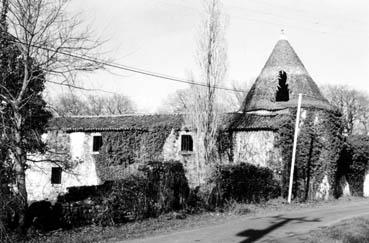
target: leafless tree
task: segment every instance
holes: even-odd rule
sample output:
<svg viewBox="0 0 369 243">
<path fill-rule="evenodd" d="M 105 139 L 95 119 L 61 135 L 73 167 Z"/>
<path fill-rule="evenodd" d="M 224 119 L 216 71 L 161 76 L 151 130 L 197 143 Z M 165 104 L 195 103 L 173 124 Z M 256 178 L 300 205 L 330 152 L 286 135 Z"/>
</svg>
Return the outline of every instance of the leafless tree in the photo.
<svg viewBox="0 0 369 243">
<path fill-rule="evenodd" d="M 136 112 L 136 107 L 132 100 L 127 97 L 127 96 L 120 94 L 115 94 L 111 96 L 102 96 L 90 95 L 87 97 L 87 101 L 89 106 L 89 110 L 91 115 L 116 115 L 131 114 Z"/>
<path fill-rule="evenodd" d="M 239 83 L 233 80 L 231 88 L 234 90 L 218 90 L 218 93 L 216 97 L 216 102 L 218 107 L 220 111 L 225 113 L 230 112 L 236 112 L 240 110 L 248 91 L 252 84 L 250 79 L 250 82 L 243 82 Z M 190 88 L 177 90 L 173 93 L 169 94 L 167 98 L 163 101 L 161 105 L 156 112 L 160 113 L 184 113 L 188 110 L 188 106 L 192 103 L 191 98 L 191 94 L 194 90 Z"/>
<path fill-rule="evenodd" d="M 369 96 L 365 93 L 343 85 L 327 85 L 322 87 L 323 93 L 330 103 L 342 113 L 345 131 L 349 135 L 355 133 L 364 134 L 368 134 L 369 116 Z"/>
<path fill-rule="evenodd" d="M 190 87 L 186 89 L 181 89 L 177 90 L 173 93 L 169 94 L 167 98 L 166 98 L 156 112 L 161 113 L 184 113 L 187 111 L 190 100 L 189 101 L 191 91 Z"/>
<path fill-rule="evenodd" d="M 220 0 L 206 0 L 204 3 L 204 15 L 200 27 L 197 54 L 198 65 L 199 69 L 198 82 L 202 82 L 206 87 L 192 85 L 186 113 L 186 120 L 192 127 L 196 133 L 197 150 L 199 178 L 199 184 L 204 180 L 204 166 L 216 163 L 216 139 L 220 122 L 220 109 L 217 104 L 217 99 L 218 91 L 215 87 L 222 84 L 227 72 L 227 49 L 225 37 L 226 19 L 222 11 L 222 6 Z M 206 164 L 200 164 L 202 160 Z"/>
<path fill-rule="evenodd" d="M 102 67 L 97 62 L 79 58 L 82 56 L 97 56 L 99 48 L 101 42 L 92 39 L 90 29 L 85 29 L 77 16 L 71 16 L 67 14 L 68 0 L 2 0 L 2 19 L 7 23 L 2 25 L 2 37 L 16 45 L 20 52 L 19 60 L 20 60 L 23 78 L 21 88 L 16 92 L 17 96 L 7 95 L 2 95 L 1 99 L 11 107 L 11 114 L 12 126 L 9 130 L 12 143 L 9 153 L 14 162 L 14 166 L 17 194 L 21 197 L 24 210 L 27 206 L 27 193 L 25 181 L 25 171 L 27 163 L 27 152 L 22 141 L 24 136 L 23 131 L 24 117 L 21 111 L 22 107 L 34 95 L 40 95 L 27 92 L 30 83 L 40 78 L 36 73 L 42 75 L 49 82 L 54 82 L 68 85 L 74 82 L 77 71 L 91 71 Z M 20 225 L 24 224 L 24 214 L 19 218 Z M 2 87 L 5 91 L 7 87 Z"/>
<path fill-rule="evenodd" d="M 245 100 L 246 96 L 252 85 L 255 80 L 254 79 L 250 79 L 250 80 L 242 82 L 238 82 L 234 81 L 232 83 L 232 89 L 235 90 L 235 91 L 231 93 L 232 105 L 233 103 L 234 110 L 240 110 Z"/>
<path fill-rule="evenodd" d="M 53 111 L 55 111 L 57 116 L 73 116 L 84 115 L 88 112 L 89 108 L 86 101 L 82 100 L 81 97 L 72 92 L 68 92 L 66 93 L 60 94 L 48 102 L 50 105 Z"/>
<path fill-rule="evenodd" d="M 49 102 L 51 106 L 58 116 L 88 116 L 111 115 L 116 115 L 131 114 L 136 112 L 136 107 L 134 103 L 127 96 L 120 94 L 116 94 L 108 96 L 94 95 L 89 95 L 86 97 L 70 92 L 61 94 L 54 99 Z"/>
</svg>

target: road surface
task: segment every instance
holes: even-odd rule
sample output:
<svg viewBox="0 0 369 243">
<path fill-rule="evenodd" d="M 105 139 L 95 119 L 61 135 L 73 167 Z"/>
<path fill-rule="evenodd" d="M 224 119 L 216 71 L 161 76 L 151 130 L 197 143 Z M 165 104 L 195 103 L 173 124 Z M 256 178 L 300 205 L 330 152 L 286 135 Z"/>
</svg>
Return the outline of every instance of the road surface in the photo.
<svg viewBox="0 0 369 243">
<path fill-rule="evenodd" d="M 348 218 L 369 215 L 369 200 L 357 202 L 348 202 L 344 205 L 326 206 L 317 208 L 297 209 L 293 211 L 276 214 L 268 216 L 256 217 L 249 217 L 247 216 L 231 220 L 225 223 L 183 231 L 179 231 L 167 234 L 154 236 L 142 239 L 122 241 L 128 243 L 164 243 L 211 242 L 240 242 L 244 243 L 251 242 L 296 242 L 297 235 L 303 234 L 323 226 L 327 226 Z"/>
</svg>

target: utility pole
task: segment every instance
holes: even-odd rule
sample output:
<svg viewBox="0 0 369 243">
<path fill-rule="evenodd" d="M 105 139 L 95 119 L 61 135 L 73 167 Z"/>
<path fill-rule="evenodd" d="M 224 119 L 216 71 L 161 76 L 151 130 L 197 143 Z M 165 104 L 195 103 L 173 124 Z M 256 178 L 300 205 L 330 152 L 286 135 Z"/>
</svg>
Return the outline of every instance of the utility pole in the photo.
<svg viewBox="0 0 369 243">
<path fill-rule="evenodd" d="M 291 201 L 292 193 L 293 181 L 294 171 L 296 155 L 297 141 L 299 129 L 299 124 L 301 107 L 302 99 L 302 94 L 300 93 L 298 97 L 298 103 L 296 119 L 295 127 L 294 138 L 293 148 L 291 165 L 290 176 L 289 187 L 288 198 L 288 202 L 290 205 Z"/>
</svg>

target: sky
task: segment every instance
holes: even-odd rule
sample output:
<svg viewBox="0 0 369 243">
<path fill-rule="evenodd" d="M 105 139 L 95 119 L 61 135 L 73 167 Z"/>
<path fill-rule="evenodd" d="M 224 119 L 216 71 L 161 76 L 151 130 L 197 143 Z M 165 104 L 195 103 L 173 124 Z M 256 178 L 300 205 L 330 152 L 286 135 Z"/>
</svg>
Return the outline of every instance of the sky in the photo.
<svg viewBox="0 0 369 243">
<path fill-rule="evenodd" d="M 280 30 L 284 29 L 288 39 L 317 85 L 330 84 L 344 84 L 369 93 L 369 1 L 363 0 L 223 0 L 223 9 L 228 18 L 226 37 L 228 49 L 228 73 L 223 85 L 230 88 L 233 81 L 240 83 L 253 80 L 258 76 L 280 35 Z M 117 63 L 185 79 L 189 72 L 196 70 L 196 46 L 203 7 L 200 0 L 72 0 L 69 7 L 71 12 L 79 12 L 83 23 L 88 24 L 97 36 L 107 41 L 104 46 L 107 57 Z M 187 88 L 188 85 L 114 69 L 86 74 L 84 73 L 78 76 L 80 84 L 87 88 L 96 88 L 126 95 L 136 103 L 140 112 L 155 112 L 169 95 L 179 89 Z"/>
</svg>

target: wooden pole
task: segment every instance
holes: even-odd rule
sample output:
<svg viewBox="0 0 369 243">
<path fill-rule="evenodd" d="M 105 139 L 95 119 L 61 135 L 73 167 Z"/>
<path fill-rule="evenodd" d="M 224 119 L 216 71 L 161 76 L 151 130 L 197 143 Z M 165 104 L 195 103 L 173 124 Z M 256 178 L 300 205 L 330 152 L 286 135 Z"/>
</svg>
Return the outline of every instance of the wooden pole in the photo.
<svg viewBox="0 0 369 243">
<path fill-rule="evenodd" d="M 297 141 L 299 129 L 299 124 L 301 107 L 302 99 L 302 94 L 300 93 L 298 97 L 298 105 L 297 110 L 295 127 L 294 138 L 293 148 L 291 165 L 290 176 L 289 186 L 288 199 L 288 203 L 291 203 L 292 194 L 293 180 L 295 163 L 296 155 Z"/>
</svg>

